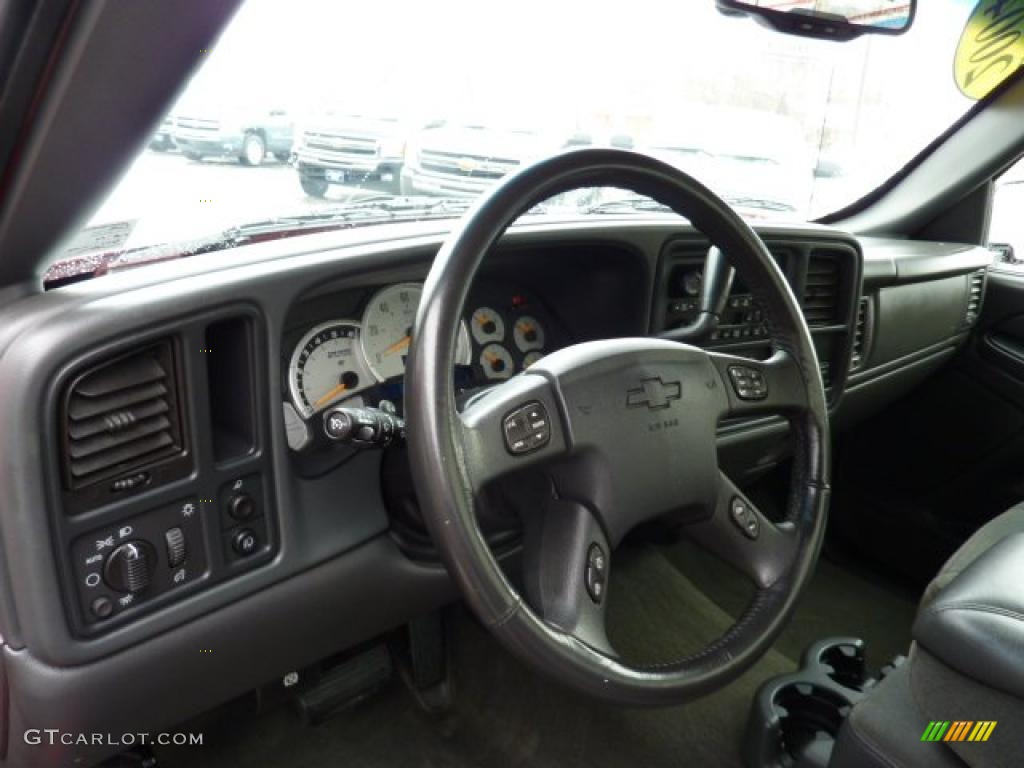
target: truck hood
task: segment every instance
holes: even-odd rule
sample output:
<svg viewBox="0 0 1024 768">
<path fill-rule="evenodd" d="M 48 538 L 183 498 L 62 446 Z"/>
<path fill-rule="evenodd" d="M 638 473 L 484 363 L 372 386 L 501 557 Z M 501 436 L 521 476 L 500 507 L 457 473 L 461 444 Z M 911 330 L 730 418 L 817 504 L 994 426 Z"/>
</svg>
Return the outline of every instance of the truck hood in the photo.
<svg viewBox="0 0 1024 768">
<path fill-rule="evenodd" d="M 552 133 L 531 133 L 483 127 L 455 126 L 447 126 L 422 132 L 417 143 L 419 150 L 431 151 L 520 162 L 526 161 L 564 147 L 570 135 L 558 136 Z"/>
<path fill-rule="evenodd" d="M 337 115 L 330 114 L 313 116 L 302 125 L 304 132 L 351 135 L 378 138 L 389 138 L 404 137 L 408 131 L 408 126 L 397 120 L 381 118 L 347 115 Z"/>
</svg>

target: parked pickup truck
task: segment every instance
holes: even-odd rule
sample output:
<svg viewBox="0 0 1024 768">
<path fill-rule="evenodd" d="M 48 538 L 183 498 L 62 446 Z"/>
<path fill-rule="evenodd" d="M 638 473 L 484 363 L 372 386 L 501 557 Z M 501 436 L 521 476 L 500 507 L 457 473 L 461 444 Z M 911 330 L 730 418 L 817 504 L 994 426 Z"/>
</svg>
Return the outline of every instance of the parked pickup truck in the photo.
<svg viewBox="0 0 1024 768">
<path fill-rule="evenodd" d="M 474 197 L 506 174 L 515 170 L 521 165 L 564 147 L 591 143 L 591 137 L 577 129 L 575 121 L 569 120 L 542 125 L 524 126 L 507 121 L 482 118 L 450 121 L 421 130 L 411 141 L 401 180 L 401 192 L 408 195 L 437 195 L 449 197 Z"/>
<path fill-rule="evenodd" d="M 406 138 L 411 128 L 408 122 L 395 117 L 385 117 L 327 109 L 311 118 L 299 135 L 295 147 L 297 171 L 302 188 L 309 196 L 324 197 L 332 184 L 351 184 L 357 186 L 380 186 L 382 191 L 397 193 L 404 160 Z"/>
<path fill-rule="evenodd" d="M 280 108 L 261 108 L 242 106 L 211 105 L 185 109 L 175 118 L 173 140 L 186 157 L 195 161 L 208 157 L 235 157 L 244 165 L 253 166 L 261 165 L 270 153 L 282 162 L 289 160 L 293 139 L 293 124 L 287 110 Z"/>
<path fill-rule="evenodd" d="M 175 146 L 172 136 L 174 124 L 174 120 L 172 116 L 167 116 L 161 122 L 159 126 L 150 139 L 148 146 L 155 151 L 164 152 L 172 150 Z"/>
</svg>

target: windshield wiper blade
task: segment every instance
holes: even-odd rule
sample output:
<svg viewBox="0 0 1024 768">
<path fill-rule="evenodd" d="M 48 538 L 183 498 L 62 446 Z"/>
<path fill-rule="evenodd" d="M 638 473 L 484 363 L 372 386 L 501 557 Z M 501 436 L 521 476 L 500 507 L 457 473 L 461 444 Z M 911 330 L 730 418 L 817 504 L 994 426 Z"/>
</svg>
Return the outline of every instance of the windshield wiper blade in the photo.
<svg viewBox="0 0 1024 768">
<path fill-rule="evenodd" d="M 328 230 L 381 222 L 452 218 L 462 215 L 473 203 L 473 199 L 418 197 L 398 197 L 391 195 L 377 195 L 307 213 L 281 216 L 234 226 L 227 232 L 236 237 L 251 237 L 262 233 L 297 232 L 320 229 Z"/>
<path fill-rule="evenodd" d="M 778 212 L 795 212 L 796 208 L 791 205 L 767 198 L 752 196 L 726 196 L 725 201 L 731 205 L 743 208 L 757 209 Z"/>
<path fill-rule="evenodd" d="M 606 200 L 581 206 L 581 211 L 586 214 L 596 213 L 647 212 L 675 213 L 671 208 L 651 198 L 638 195 Z"/>
<path fill-rule="evenodd" d="M 189 257 L 268 240 L 390 222 L 438 220 L 459 217 L 475 204 L 474 198 L 420 197 L 403 197 L 386 194 L 379 194 L 308 213 L 283 216 L 232 226 L 214 235 L 183 242 L 172 242 L 135 248 L 125 251 L 95 253 L 59 260 L 51 265 L 44 278 L 44 286 L 52 288 L 122 270 L 153 263 Z M 545 204 L 540 204 L 523 215 L 545 213 Z"/>
</svg>

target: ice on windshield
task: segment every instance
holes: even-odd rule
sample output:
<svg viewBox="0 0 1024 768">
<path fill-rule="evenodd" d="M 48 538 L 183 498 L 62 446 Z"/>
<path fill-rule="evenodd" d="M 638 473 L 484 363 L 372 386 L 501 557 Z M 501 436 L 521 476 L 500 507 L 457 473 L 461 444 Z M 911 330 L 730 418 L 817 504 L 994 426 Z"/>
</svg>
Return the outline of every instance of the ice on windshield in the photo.
<svg viewBox="0 0 1024 768">
<path fill-rule="evenodd" d="M 696 176 L 751 219 L 808 220 L 860 198 L 890 176 L 972 105 L 958 90 L 951 74 L 954 51 L 974 2 L 937 0 L 921 3 L 913 29 L 901 37 L 867 37 L 841 44 L 782 36 L 745 19 L 726 18 L 707 0 L 635 0 L 627 5 L 575 0 L 524 0 L 504 7 L 460 1 L 428 3 L 394 0 L 355 4 L 327 0 L 248 0 L 211 53 L 196 52 L 202 66 L 126 174 L 91 218 L 90 226 L 132 223 L 128 248 L 205 238 L 233 225 L 332 210 L 349 202 L 390 197 L 470 199 L 533 159 L 573 146 L 612 145 L 659 155 Z M 605 191 L 561 201 L 585 214 Z M 110 242 L 100 230 L 94 241 Z"/>
</svg>

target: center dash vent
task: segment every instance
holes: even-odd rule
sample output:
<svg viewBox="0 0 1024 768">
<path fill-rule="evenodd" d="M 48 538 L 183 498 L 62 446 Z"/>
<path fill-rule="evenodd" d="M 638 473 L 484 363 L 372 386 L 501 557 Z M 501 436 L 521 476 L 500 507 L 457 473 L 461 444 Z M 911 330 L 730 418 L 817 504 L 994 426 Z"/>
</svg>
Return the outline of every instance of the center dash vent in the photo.
<svg viewBox="0 0 1024 768">
<path fill-rule="evenodd" d="M 864 350 L 866 338 L 866 328 L 869 299 L 868 297 L 862 297 L 858 303 L 858 307 L 852 347 L 850 370 L 858 370 L 862 365 L 864 361 Z"/>
<path fill-rule="evenodd" d="M 986 273 L 985 268 L 972 273 L 969 277 L 969 289 L 965 320 L 965 325 L 973 325 L 978 319 L 983 298 Z"/>
<path fill-rule="evenodd" d="M 809 259 L 804 289 L 803 302 L 804 313 L 807 324 L 813 327 L 827 326 L 836 323 L 840 283 L 840 265 L 836 255 L 817 252 L 812 252 Z"/>
<path fill-rule="evenodd" d="M 172 346 L 169 340 L 101 364 L 78 376 L 66 390 L 62 425 L 63 433 L 65 481 L 68 488 L 74 490 L 150 466 L 182 453 L 184 445 Z"/>
</svg>

